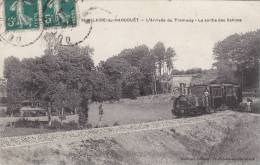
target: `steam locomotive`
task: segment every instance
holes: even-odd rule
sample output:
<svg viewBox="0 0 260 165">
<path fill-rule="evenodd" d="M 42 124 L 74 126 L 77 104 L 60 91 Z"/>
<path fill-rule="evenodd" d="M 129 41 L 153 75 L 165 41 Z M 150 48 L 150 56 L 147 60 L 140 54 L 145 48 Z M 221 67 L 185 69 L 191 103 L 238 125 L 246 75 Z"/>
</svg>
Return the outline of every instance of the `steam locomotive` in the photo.
<svg viewBox="0 0 260 165">
<path fill-rule="evenodd" d="M 182 84 L 180 84 L 180 96 L 179 96 L 174 100 L 173 105 L 172 113 L 176 116 L 179 117 L 188 116 L 201 115 L 199 114 L 209 113 L 224 109 L 225 108 L 229 108 L 231 109 L 236 107 L 241 103 L 242 99 L 242 92 L 240 86 L 236 84 L 217 84 L 201 85 L 197 85 L 191 86 L 187 88 Z"/>
</svg>

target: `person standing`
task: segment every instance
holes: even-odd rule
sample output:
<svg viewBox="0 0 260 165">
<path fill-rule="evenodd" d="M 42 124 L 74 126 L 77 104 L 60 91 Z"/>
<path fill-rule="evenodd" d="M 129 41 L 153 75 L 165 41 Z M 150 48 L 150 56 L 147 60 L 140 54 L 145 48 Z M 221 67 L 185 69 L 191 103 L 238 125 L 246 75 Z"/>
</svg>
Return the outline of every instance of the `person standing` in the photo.
<svg viewBox="0 0 260 165">
<path fill-rule="evenodd" d="M 247 112 L 252 112 L 251 105 L 253 102 L 253 100 L 249 98 L 247 98 L 247 103 L 246 101 L 247 109 L 246 107 Z"/>
<path fill-rule="evenodd" d="M 206 107 L 206 111 L 209 112 L 210 112 L 209 105 L 209 93 L 207 87 L 204 92 L 204 96 L 203 94 L 204 100 L 204 106 Z"/>
<path fill-rule="evenodd" d="M 103 126 L 102 125 L 103 115 L 104 113 L 102 103 L 99 105 L 99 127 Z"/>
</svg>

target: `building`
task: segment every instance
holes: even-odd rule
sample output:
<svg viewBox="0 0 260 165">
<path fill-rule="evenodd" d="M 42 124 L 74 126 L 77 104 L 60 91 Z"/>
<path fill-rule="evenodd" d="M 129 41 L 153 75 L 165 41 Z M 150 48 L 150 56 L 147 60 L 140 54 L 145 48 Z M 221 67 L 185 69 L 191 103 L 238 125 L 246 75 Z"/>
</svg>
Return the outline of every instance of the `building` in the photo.
<svg viewBox="0 0 260 165">
<path fill-rule="evenodd" d="M 20 111 L 20 115 L 23 117 L 34 117 L 43 116 L 47 116 L 47 110 L 40 107 L 33 107 L 29 106 L 25 106 L 21 108 Z"/>
<path fill-rule="evenodd" d="M 197 75 L 191 74 L 187 75 L 187 74 L 185 75 L 173 75 L 171 79 L 169 81 L 171 82 L 169 82 L 173 88 L 179 88 L 180 86 L 180 84 L 186 84 L 187 87 L 190 86 L 192 79 Z"/>
<path fill-rule="evenodd" d="M 181 94 L 185 94 L 185 95 L 190 93 L 190 88 L 191 86 L 200 85 L 207 85 L 213 83 L 213 82 L 216 83 L 217 78 L 218 80 L 218 75 L 216 71 L 212 70 L 211 70 L 204 73 L 192 74 L 174 75 L 173 75 L 169 81 L 169 85 L 170 83 L 172 93 Z"/>
<path fill-rule="evenodd" d="M 183 75 L 173 75 L 169 81 L 169 83 L 171 87 L 171 92 L 177 94 L 187 94 L 189 91 L 188 90 L 191 85 L 192 79 L 198 75 L 195 74 L 187 74 Z"/>
</svg>

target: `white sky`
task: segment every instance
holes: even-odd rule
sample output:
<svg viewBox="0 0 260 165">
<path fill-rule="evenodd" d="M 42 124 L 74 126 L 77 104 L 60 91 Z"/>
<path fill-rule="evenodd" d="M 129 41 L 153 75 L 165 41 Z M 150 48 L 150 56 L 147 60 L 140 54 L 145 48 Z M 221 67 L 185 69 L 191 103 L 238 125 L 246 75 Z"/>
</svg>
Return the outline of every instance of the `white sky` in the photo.
<svg viewBox="0 0 260 165">
<path fill-rule="evenodd" d="M 152 23 L 97 23 L 93 25 L 93 30 L 90 36 L 82 45 L 89 45 L 95 49 L 95 53 L 93 58 L 96 65 L 100 60 L 105 60 L 113 55 L 117 54 L 122 50 L 126 48 L 131 48 L 140 44 L 144 44 L 152 48 L 156 42 L 161 41 L 166 45 L 166 47 L 170 46 L 174 48 L 178 56 L 175 65 L 177 69 L 186 69 L 194 67 L 210 68 L 213 62 L 212 49 L 216 42 L 222 40 L 229 35 L 236 33 L 242 33 L 255 30 L 260 28 L 260 2 L 242 2 L 220 1 L 216 2 L 210 1 L 186 2 L 178 1 L 174 2 L 162 1 L 118 1 L 88 1 L 83 3 L 79 3 L 78 11 L 83 11 L 91 6 L 98 6 L 110 11 L 118 17 L 161 18 L 194 18 L 242 18 L 242 23 Z M 0 76 L 2 75 L 4 58 L 12 55 L 20 58 L 29 57 L 41 56 L 46 46 L 42 38 L 33 45 L 21 48 L 0 41 Z M 80 24 L 77 29 L 70 32 L 71 38 L 81 38 L 87 31 L 87 25 Z M 91 16 L 96 17 L 102 15 L 108 18 L 112 16 L 97 10 Z M 26 32 L 21 37 L 28 37 Z"/>
</svg>

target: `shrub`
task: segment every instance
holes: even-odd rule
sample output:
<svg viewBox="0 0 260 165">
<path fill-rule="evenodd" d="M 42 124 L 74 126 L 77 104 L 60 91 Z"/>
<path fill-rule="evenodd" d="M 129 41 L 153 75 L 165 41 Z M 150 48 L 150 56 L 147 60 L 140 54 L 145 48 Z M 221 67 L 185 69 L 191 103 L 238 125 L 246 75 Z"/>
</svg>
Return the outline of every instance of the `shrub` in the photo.
<svg viewBox="0 0 260 165">
<path fill-rule="evenodd" d="M 86 123 L 86 128 L 91 129 L 89 128 L 93 128 L 92 124 L 88 123 L 87 125 Z"/>
<path fill-rule="evenodd" d="M 79 123 L 82 128 L 85 128 L 87 123 L 88 117 L 88 107 L 84 108 L 85 109 L 82 108 L 80 109 L 78 114 L 79 116 Z"/>
<path fill-rule="evenodd" d="M 103 125 L 97 125 L 93 128 L 100 128 L 105 127 L 109 127 L 109 125 L 105 124 Z"/>
<path fill-rule="evenodd" d="M 46 124 L 46 122 L 37 120 L 33 121 L 27 119 L 21 118 L 23 119 L 20 119 L 15 122 L 14 121 L 14 126 L 16 127 L 20 127 L 35 128 L 39 128 L 44 125 Z"/>
<path fill-rule="evenodd" d="M 79 129 L 78 123 L 74 121 L 71 121 L 67 123 L 63 123 L 62 128 L 62 129 L 67 130 L 74 130 Z"/>
<path fill-rule="evenodd" d="M 17 120 L 15 123 L 14 121 L 14 126 L 17 127 L 26 127 L 26 126 L 28 122 L 28 120 L 24 119 L 21 119 Z"/>
<path fill-rule="evenodd" d="M 260 102 L 253 102 L 251 106 L 252 110 L 252 112 L 256 113 L 260 113 L 260 109 L 259 111 L 260 106 Z"/>
<path fill-rule="evenodd" d="M 51 126 L 47 127 L 50 129 L 60 129 L 61 128 L 61 124 L 60 121 L 56 120 L 54 120 L 51 122 Z"/>
<path fill-rule="evenodd" d="M 117 121 L 112 125 L 115 126 L 119 126 L 119 123 Z"/>
<path fill-rule="evenodd" d="M 75 130 L 79 129 L 79 127 L 78 123 L 74 121 L 69 121 L 71 122 L 65 123 L 65 122 L 61 124 L 61 122 L 57 120 L 53 120 L 51 123 L 51 126 L 47 127 L 50 129 L 56 129 L 71 130 Z"/>
</svg>

